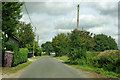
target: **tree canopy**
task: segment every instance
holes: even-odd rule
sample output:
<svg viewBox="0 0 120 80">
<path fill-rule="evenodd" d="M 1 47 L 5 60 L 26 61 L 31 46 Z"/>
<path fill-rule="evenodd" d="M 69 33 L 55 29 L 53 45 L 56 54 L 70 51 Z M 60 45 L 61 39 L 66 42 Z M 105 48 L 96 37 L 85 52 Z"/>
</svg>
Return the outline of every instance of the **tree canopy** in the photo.
<svg viewBox="0 0 120 80">
<path fill-rule="evenodd" d="M 97 51 L 111 50 L 117 50 L 118 49 L 117 44 L 115 41 L 116 40 L 111 37 L 112 36 L 107 37 L 109 36 L 103 34 L 99 34 L 99 35 L 94 36 L 94 38 L 96 45 L 94 46 L 94 50 Z"/>
<path fill-rule="evenodd" d="M 23 23 L 25 22 L 20 22 L 18 26 L 17 27 L 17 31 L 18 37 L 20 40 L 20 47 L 25 47 L 27 45 L 25 44 L 29 44 L 33 43 L 34 38 L 35 36 L 32 28 L 30 23 L 28 24 Z"/>
<path fill-rule="evenodd" d="M 69 44 L 69 40 L 68 36 L 63 33 L 59 34 L 52 39 L 52 43 L 53 49 L 56 55 L 54 56 L 59 56 L 66 55 L 67 54 L 69 49 L 68 50 Z"/>
<path fill-rule="evenodd" d="M 21 12 L 23 3 L 21 2 L 2 2 L 2 31 L 4 31 L 6 35 L 7 34 L 9 35 L 7 36 L 12 36 L 16 30 L 17 24 L 20 22 L 18 21 L 22 16 Z"/>
<path fill-rule="evenodd" d="M 42 51 L 49 55 L 51 55 L 49 54 L 53 51 L 52 44 L 52 43 L 48 41 L 49 42 L 44 43 L 41 45 L 42 49 Z"/>
</svg>

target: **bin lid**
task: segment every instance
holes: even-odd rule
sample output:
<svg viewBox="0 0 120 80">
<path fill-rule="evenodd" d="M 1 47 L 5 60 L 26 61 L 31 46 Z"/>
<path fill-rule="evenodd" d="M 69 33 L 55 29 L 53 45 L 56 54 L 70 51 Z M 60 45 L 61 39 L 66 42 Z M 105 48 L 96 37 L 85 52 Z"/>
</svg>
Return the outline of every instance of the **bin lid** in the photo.
<svg viewBox="0 0 120 80">
<path fill-rule="evenodd" d="M 15 54 L 13 52 L 9 51 L 5 51 L 5 53 Z"/>
</svg>

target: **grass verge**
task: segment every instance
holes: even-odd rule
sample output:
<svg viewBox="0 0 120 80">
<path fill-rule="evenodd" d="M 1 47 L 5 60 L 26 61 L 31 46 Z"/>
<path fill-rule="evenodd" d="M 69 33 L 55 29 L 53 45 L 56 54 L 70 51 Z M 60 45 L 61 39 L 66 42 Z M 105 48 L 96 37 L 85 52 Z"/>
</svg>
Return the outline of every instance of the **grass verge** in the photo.
<svg viewBox="0 0 120 80">
<path fill-rule="evenodd" d="M 28 61 L 28 62 L 20 64 L 14 67 L 3 67 L 2 70 L 3 75 L 6 74 L 15 73 L 20 70 L 26 67 L 32 63 L 32 61 Z"/>
<path fill-rule="evenodd" d="M 97 68 L 92 66 L 84 65 L 78 65 L 70 64 L 67 56 L 63 56 L 61 57 L 54 57 L 57 59 L 63 60 L 65 63 L 66 64 L 70 66 L 74 67 L 78 69 L 84 70 L 85 71 L 94 72 L 98 74 L 101 74 L 102 76 L 102 78 L 119 78 L 120 80 L 120 74 L 119 74 L 112 72 L 103 70 L 103 68 Z"/>
</svg>

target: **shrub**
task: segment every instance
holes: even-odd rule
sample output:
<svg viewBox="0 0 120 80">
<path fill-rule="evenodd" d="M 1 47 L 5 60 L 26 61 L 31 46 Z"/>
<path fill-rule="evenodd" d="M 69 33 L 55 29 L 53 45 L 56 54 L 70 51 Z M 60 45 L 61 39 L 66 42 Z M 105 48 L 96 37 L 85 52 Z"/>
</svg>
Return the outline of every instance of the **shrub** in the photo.
<svg viewBox="0 0 120 80">
<path fill-rule="evenodd" d="M 34 55 L 37 56 L 41 56 L 41 52 L 42 53 L 41 49 L 38 45 L 38 43 L 39 42 L 35 41 L 35 47 L 34 51 L 35 51 Z"/>
<path fill-rule="evenodd" d="M 89 32 L 85 31 L 79 31 L 76 30 L 72 31 L 72 32 L 70 36 L 70 48 L 71 48 L 68 54 L 68 56 L 70 60 L 71 63 L 78 64 L 83 64 L 81 65 L 86 64 L 87 64 L 86 57 L 86 51 L 88 50 L 92 50 L 93 45 L 94 47 L 94 42 L 92 42 L 93 40 L 91 36 L 90 34 L 89 36 Z"/>
<path fill-rule="evenodd" d="M 76 48 L 72 48 L 69 54 L 68 55 L 70 62 L 70 63 L 75 64 L 84 64 L 85 59 L 86 57 L 85 58 L 86 52 L 86 50 L 81 48 L 77 49 Z"/>
<path fill-rule="evenodd" d="M 37 47 L 37 53 L 36 51 L 37 56 L 41 56 L 42 50 L 40 47 Z"/>
<path fill-rule="evenodd" d="M 111 50 L 102 52 L 95 58 L 92 60 L 94 61 L 93 64 L 98 65 L 95 67 L 103 68 L 105 70 L 112 71 L 118 73 L 120 73 L 120 69 L 119 71 L 120 67 L 120 50 Z"/>
<path fill-rule="evenodd" d="M 12 66 L 15 66 L 19 64 L 27 61 L 28 56 L 28 52 L 29 52 L 27 48 L 20 48 L 18 52 L 17 49 L 15 52 L 14 50 L 13 62 Z"/>
</svg>

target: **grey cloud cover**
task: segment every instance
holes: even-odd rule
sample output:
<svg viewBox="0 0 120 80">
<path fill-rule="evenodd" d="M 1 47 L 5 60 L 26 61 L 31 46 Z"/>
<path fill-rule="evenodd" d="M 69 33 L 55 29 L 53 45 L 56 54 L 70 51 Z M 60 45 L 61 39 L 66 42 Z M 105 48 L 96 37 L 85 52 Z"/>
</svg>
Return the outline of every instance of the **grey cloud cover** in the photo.
<svg viewBox="0 0 120 80">
<path fill-rule="evenodd" d="M 60 2 L 27 2 L 25 3 L 29 13 L 32 20 L 32 21 L 37 28 L 37 30 L 36 34 L 40 36 L 40 40 L 39 44 L 40 46 L 43 42 L 51 40 L 49 41 L 51 41 L 54 36 L 59 33 L 65 33 L 69 32 L 74 29 L 76 28 L 76 18 L 77 12 L 76 14 L 77 4 L 79 3 L 71 2 L 66 3 Z M 80 24 L 79 29 L 83 28 L 82 27 L 86 30 L 90 31 L 94 33 L 104 33 L 108 35 L 110 35 L 116 39 L 117 42 L 118 38 L 116 37 L 118 33 L 118 18 L 117 20 L 118 14 L 118 6 L 116 2 L 115 3 L 111 3 L 107 2 L 106 3 L 92 2 L 82 2 L 80 8 Z M 23 8 L 23 15 L 24 15 L 21 21 L 29 22 L 29 20 L 25 10 L 25 8 Z"/>
</svg>

